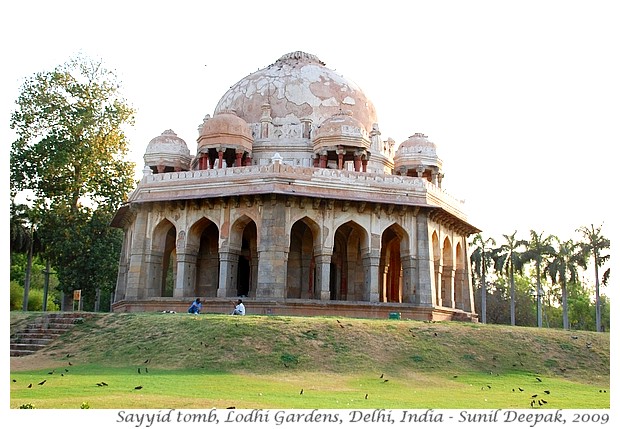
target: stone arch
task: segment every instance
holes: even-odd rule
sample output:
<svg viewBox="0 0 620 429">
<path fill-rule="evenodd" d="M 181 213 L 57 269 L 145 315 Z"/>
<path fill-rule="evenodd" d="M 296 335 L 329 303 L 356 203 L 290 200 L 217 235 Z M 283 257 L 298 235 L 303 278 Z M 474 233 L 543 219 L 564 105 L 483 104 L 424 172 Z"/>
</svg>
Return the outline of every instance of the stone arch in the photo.
<svg viewBox="0 0 620 429">
<path fill-rule="evenodd" d="M 258 266 L 258 254 L 257 250 L 258 236 L 256 223 L 250 216 L 243 214 L 231 226 L 228 251 L 229 257 L 231 281 L 227 289 L 229 290 L 228 295 L 256 297 L 256 293 Z"/>
<path fill-rule="evenodd" d="M 368 295 L 365 290 L 365 285 L 363 260 L 367 246 L 368 235 L 365 229 L 354 221 L 348 221 L 339 226 L 334 233 L 334 243 L 330 266 L 330 276 L 329 291 L 331 300 L 363 300 Z"/>
<path fill-rule="evenodd" d="M 195 265 L 195 273 L 194 284 L 190 287 L 195 291 L 193 295 L 201 297 L 216 297 L 219 278 L 219 230 L 216 224 L 210 218 L 203 217 L 196 222 L 190 228 L 187 240 L 186 251 L 189 257 Z"/>
<path fill-rule="evenodd" d="M 454 303 L 454 278 L 453 255 L 453 251 L 451 241 L 449 237 L 445 237 L 443 242 L 442 253 L 441 283 L 441 293 L 442 305 L 446 307 L 453 307 Z"/>
<path fill-rule="evenodd" d="M 407 233 L 398 223 L 394 223 L 383 231 L 381 238 L 381 248 L 379 268 L 379 300 L 382 302 L 403 302 L 403 258 L 407 258 L 409 254 L 409 238 Z"/>
<path fill-rule="evenodd" d="M 153 230 L 150 260 L 151 282 L 151 291 L 146 295 L 150 296 L 172 297 L 175 289 L 177 265 L 176 264 L 176 237 L 177 233 L 175 225 L 169 220 L 165 218 L 158 223 Z"/>
<path fill-rule="evenodd" d="M 306 216 L 296 221 L 292 226 L 289 234 L 290 238 L 287 266 L 286 298 L 316 299 L 320 299 L 320 289 L 318 288 L 315 253 L 315 248 L 319 240 L 319 235 L 320 229 L 316 222 Z"/>
</svg>

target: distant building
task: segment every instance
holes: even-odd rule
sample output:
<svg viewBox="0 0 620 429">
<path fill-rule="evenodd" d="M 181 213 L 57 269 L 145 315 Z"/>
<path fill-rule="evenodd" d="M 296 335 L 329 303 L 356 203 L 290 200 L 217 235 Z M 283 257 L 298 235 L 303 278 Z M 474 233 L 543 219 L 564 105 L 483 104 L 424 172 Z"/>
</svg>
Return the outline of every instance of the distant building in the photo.
<svg viewBox="0 0 620 429">
<path fill-rule="evenodd" d="M 196 155 L 192 155 L 185 142 L 170 129 L 151 140 L 144 155 L 145 166 L 142 179 L 113 219 L 113 226 L 125 230 L 113 311 L 142 311 L 183 310 L 196 297 L 205 298 L 203 312 L 230 312 L 233 297 L 243 296 L 250 314 L 319 314 L 364 317 L 385 317 L 398 312 L 402 317 L 429 320 L 476 319 L 466 237 L 480 230 L 468 223 L 461 202 L 442 191 L 443 168 L 434 143 L 419 132 L 397 145 L 392 139 L 382 140 L 373 104 L 356 85 L 325 66 L 316 56 L 298 51 L 284 55 L 274 63 L 241 79 L 222 96 L 211 118 L 208 114 L 198 128 Z"/>
</svg>

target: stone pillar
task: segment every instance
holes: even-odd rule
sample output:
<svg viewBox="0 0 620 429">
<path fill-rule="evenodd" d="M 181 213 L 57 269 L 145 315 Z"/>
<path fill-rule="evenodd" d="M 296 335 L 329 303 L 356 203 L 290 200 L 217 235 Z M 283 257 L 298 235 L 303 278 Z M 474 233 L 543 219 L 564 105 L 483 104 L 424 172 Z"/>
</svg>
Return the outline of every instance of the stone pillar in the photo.
<svg viewBox="0 0 620 429">
<path fill-rule="evenodd" d="M 362 264 L 364 268 L 364 300 L 371 302 L 379 302 L 380 298 L 379 289 L 379 276 L 380 254 L 378 249 L 366 254 L 362 259 Z"/>
<path fill-rule="evenodd" d="M 240 152 L 238 151 L 234 154 L 236 155 L 235 164 L 236 167 L 240 167 L 242 164 L 243 151 Z"/>
<path fill-rule="evenodd" d="M 305 139 L 311 139 L 311 132 L 312 120 L 309 118 L 303 118 L 301 119 L 302 125 L 302 137 Z"/>
<path fill-rule="evenodd" d="M 319 168 L 326 168 L 327 166 L 327 154 L 321 154 L 319 158 Z"/>
<path fill-rule="evenodd" d="M 221 148 L 218 152 L 218 168 L 223 168 L 223 155 L 224 153 L 222 149 Z"/>
<path fill-rule="evenodd" d="M 236 296 L 236 282 L 238 259 L 238 255 L 236 252 L 224 250 L 220 250 L 219 286 L 217 292 L 217 297 L 220 298 Z"/>
<path fill-rule="evenodd" d="M 368 161 L 365 157 L 364 160 L 363 158 L 361 162 L 362 164 L 362 172 L 367 172 L 367 165 Z"/>
<path fill-rule="evenodd" d="M 343 162 L 344 154 L 342 150 L 338 150 L 338 169 L 341 170 L 343 169 Z"/>
<path fill-rule="evenodd" d="M 129 261 L 127 259 L 127 250 L 131 245 L 130 239 L 131 235 L 127 229 L 124 230 L 124 235 L 119 261 L 119 268 L 117 276 L 117 281 L 114 293 L 114 302 L 120 301 L 125 299 L 127 284 L 127 278 L 129 265 Z"/>
<path fill-rule="evenodd" d="M 354 170 L 357 172 L 359 172 L 361 167 L 361 157 L 360 155 L 356 153 L 354 156 Z"/>
<path fill-rule="evenodd" d="M 415 267 L 415 260 L 409 255 L 401 255 L 402 279 L 402 303 L 417 303 L 415 293 L 416 276 L 417 274 Z"/>
<path fill-rule="evenodd" d="M 147 284 L 152 279 L 148 278 L 147 261 L 147 249 L 149 249 L 151 244 L 151 240 L 146 238 L 146 230 L 148 223 L 148 211 L 146 207 L 138 211 L 130 232 L 132 237 L 127 276 L 127 286 L 125 292 L 125 299 L 131 300 L 140 299 L 146 297 Z"/>
<path fill-rule="evenodd" d="M 445 286 L 446 292 L 446 298 L 443 303 L 444 306 L 454 308 L 455 296 L 455 270 L 451 267 L 444 267 L 443 274 L 443 278 Z"/>
<path fill-rule="evenodd" d="M 260 229 L 257 231 L 259 235 L 258 246 L 258 271 L 256 297 L 279 299 L 286 297 L 286 290 L 288 255 L 290 240 L 288 226 L 285 221 L 287 217 L 285 204 L 278 204 L 276 199 L 272 204 L 264 204 Z M 280 162 L 274 159 L 274 166 L 278 166 Z"/>
<path fill-rule="evenodd" d="M 330 266 L 332 255 L 327 249 L 322 249 L 322 253 L 315 255 L 315 259 L 317 268 L 317 273 L 319 296 L 319 300 L 330 300 Z"/>
<path fill-rule="evenodd" d="M 193 297 L 196 293 L 195 281 L 196 279 L 196 269 L 197 253 L 196 251 L 188 250 L 181 252 L 177 248 L 177 267 L 175 287 L 174 289 L 173 296 L 178 298 L 189 297 Z"/>
<path fill-rule="evenodd" d="M 436 295 L 434 292 L 435 286 L 434 263 L 431 259 L 432 251 L 431 249 L 432 243 L 429 236 L 428 218 L 426 213 L 419 213 L 416 217 L 417 238 L 418 272 L 418 286 L 417 290 L 419 298 L 419 305 L 430 307 L 436 305 Z"/>
<path fill-rule="evenodd" d="M 443 300 L 444 292 L 443 294 L 444 289 L 443 272 L 443 266 L 439 263 L 435 273 L 436 275 L 435 280 L 435 284 L 436 290 L 435 288 L 436 295 L 435 299 L 436 301 L 436 305 L 440 306 L 444 306 Z"/>
</svg>

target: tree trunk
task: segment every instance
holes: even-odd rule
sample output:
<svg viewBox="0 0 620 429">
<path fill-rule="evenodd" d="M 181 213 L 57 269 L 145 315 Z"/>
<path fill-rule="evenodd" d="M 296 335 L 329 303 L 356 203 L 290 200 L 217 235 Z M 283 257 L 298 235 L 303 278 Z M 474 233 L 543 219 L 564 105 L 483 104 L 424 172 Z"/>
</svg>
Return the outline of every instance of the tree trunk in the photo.
<svg viewBox="0 0 620 429">
<path fill-rule="evenodd" d="M 481 278 L 482 282 L 481 291 L 481 313 L 482 311 L 481 318 L 482 318 L 481 322 L 486 325 L 486 306 L 487 308 L 486 295 L 487 291 L 486 290 L 486 281 L 485 274 L 483 273 Z"/>
<path fill-rule="evenodd" d="M 598 269 L 598 259 L 596 253 L 594 255 L 595 284 L 595 297 L 596 319 L 596 332 L 602 332 L 601 320 L 600 297 Z"/>
<path fill-rule="evenodd" d="M 569 330 L 568 310 L 567 289 L 565 282 L 562 285 L 562 300 L 563 322 L 563 327 L 565 330 Z"/>
<path fill-rule="evenodd" d="M 515 310 L 515 290 L 514 273 L 512 265 L 511 264 L 510 271 L 510 311 L 511 325 L 514 326 L 516 325 Z"/>
<path fill-rule="evenodd" d="M 29 250 L 28 249 L 27 262 L 24 284 L 24 288 L 23 307 L 22 306 L 23 311 L 28 311 L 29 290 L 30 286 L 33 254 L 33 245 L 34 241 L 32 238 L 32 230 L 31 232 L 31 240 Z"/>
</svg>

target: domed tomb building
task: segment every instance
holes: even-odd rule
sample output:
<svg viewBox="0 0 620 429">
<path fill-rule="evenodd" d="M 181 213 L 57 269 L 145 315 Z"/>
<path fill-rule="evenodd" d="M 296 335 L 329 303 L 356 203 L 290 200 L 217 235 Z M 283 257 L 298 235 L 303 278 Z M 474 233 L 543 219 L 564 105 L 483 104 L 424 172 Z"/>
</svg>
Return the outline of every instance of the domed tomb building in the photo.
<svg viewBox="0 0 620 429">
<path fill-rule="evenodd" d="M 431 320 L 476 320 L 467 244 L 467 236 L 480 231 L 467 222 L 462 202 L 442 191 L 442 161 L 437 155 L 437 146 L 419 132 L 397 146 L 392 139 L 382 140 L 375 108 L 358 86 L 333 71 L 314 55 L 298 51 L 286 54 L 272 64 L 241 79 L 222 96 L 213 113 L 200 123 L 195 156 L 190 155 L 186 142 L 169 129 L 151 141 L 145 151 L 143 177 L 113 220 L 112 225 L 125 230 L 113 311 L 184 311 L 196 296 L 204 300 L 203 312 L 230 312 L 232 299 L 244 296 L 249 314 L 328 315 L 383 318 L 397 312 L 404 318 Z"/>
</svg>

